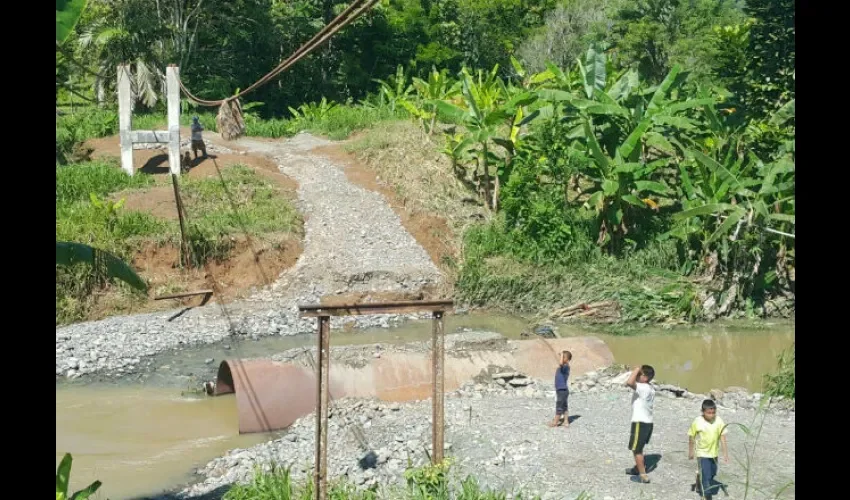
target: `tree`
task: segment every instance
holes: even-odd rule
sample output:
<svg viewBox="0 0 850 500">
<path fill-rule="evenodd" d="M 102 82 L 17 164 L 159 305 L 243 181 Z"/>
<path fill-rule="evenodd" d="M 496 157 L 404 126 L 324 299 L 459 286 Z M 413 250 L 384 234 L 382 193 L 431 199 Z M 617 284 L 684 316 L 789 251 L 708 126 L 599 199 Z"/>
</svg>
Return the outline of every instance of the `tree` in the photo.
<svg viewBox="0 0 850 500">
<path fill-rule="evenodd" d="M 613 0 L 605 0 L 601 2 L 594 0 L 568 0 L 547 13 L 545 25 L 538 29 L 521 44 L 518 50 L 518 54 L 524 62 L 529 71 L 538 72 L 546 69 L 546 63 L 551 63 L 559 67 L 566 67 L 586 51 L 590 43 L 601 38 L 610 20 Z"/>
<path fill-rule="evenodd" d="M 89 246 L 78 243 L 56 241 L 56 266 L 70 266 L 79 262 L 86 263 L 92 266 L 96 273 L 103 270 L 107 276 L 119 279 L 124 281 L 137 290 L 147 291 L 147 284 L 124 262 L 110 254 Z M 85 0 L 57 1 L 57 25 L 56 30 L 57 42 L 64 42 L 71 32 L 86 5 Z M 59 481 L 60 471 L 64 470 L 65 483 L 70 467 L 70 456 L 67 456 L 62 465 L 57 473 L 57 497 L 59 493 Z M 73 498 L 85 498 L 76 493 Z"/>
<path fill-rule="evenodd" d="M 714 29 L 716 25 L 732 24 L 742 20 L 743 15 L 735 0 L 622 0 L 615 16 L 613 43 L 621 67 L 637 64 L 642 76 L 655 83 L 660 82 L 675 63 L 685 67 L 697 78 L 709 77 L 717 51 Z"/>
<path fill-rule="evenodd" d="M 749 62 L 747 76 L 748 89 L 745 99 L 746 106 L 753 117 L 764 118 L 795 98 L 795 4 L 793 0 L 748 0 L 744 11 L 754 19 L 749 34 L 748 58 Z"/>
</svg>

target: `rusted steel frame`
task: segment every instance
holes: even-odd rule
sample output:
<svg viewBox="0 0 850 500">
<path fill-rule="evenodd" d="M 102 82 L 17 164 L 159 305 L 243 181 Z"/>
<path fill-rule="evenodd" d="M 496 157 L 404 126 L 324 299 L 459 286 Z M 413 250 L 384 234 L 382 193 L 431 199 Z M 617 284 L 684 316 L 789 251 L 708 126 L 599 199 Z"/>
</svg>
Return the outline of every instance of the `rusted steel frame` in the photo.
<svg viewBox="0 0 850 500">
<path fill-rule="evenodd" d="M 327 442 L 329 394 L 330 316 L 319 316 L 318 321 L 318 344 L 317 355 L 319 359 L 316 365 L 317 395 L 315 454 L 315 467 L 314 471 L 316 500 L 327 500 Z"/>
<path fill-rule="evenodd" d="M 378 314 L 403 314 L 421 312 L 433 312 L 450 310 L 453 306 L 453 301 L 407 301 L 403 302 L 367 303 L 334 306 L 314 305 L 303 305 L 298 307 L 302 317 L 343 316 Z"/>
<path fill-rule="evenodd" d="M 316 500 L 327 500 L 327 432 L 329 397 L 330 317 L 375 314 L 398 314 L 431 311 L 433 316 L 432 349 L 433 364 L 432 375 L 432 461 L 437 464 L 443 460 L 444 446 L 444 355 L 445 351 L 443 313 L 453 307 L 453 301 L 407 301 L 399 302 L 354 304 L 338 306 L 306 305 L 298 306 L 302 317 L 318 317 L 318 336 L 317 391 L 315 462 L 314 476 Z"/>
<path fill-rule="evenodd" d="M 174 294 L 155 297 L 154 300 L 160 300 L 180 298 L 199 295 L 212 295 L 214 290 L 198 290 L 200 291 L 189 292 L 185 292 Z"/>
<path fill-rule="evenodd" d="M 432 441 L 432 463 L 436 465 L 442 461 L 444 456 L 444 405 L 445 355 L 445 343 L 443 319 L 443 312 L 437 311 L 433 313 L 432 326 Z"/>
</svg>

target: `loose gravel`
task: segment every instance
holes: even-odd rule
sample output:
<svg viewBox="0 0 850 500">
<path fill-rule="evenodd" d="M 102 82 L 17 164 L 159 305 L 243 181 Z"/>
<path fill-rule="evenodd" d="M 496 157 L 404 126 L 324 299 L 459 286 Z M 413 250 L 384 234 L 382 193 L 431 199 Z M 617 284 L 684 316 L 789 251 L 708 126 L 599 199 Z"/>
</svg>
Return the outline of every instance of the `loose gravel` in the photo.
<svg viewBox="0 0 850 500">
<path fill-rule="evenodd" d="M 294 267 L 281 274 L 276 282 L 243 300 L 223 306 L 214 304 L 188 311 L 178 316 L 178 310 L 128 316 L 112 317 L 99 321 L 69 325 L 56 330 L 56 378 L 73 378 L 96 373 L 108 376 L 124 376 L 138 372 L 145 358 L 170 349 L 219 342 L 234 336 L 258 338 L 273 335 L 290 335 L 315 332 L 315 322 L 298 318 L 297 305 L 317 302 L 322 296 L 363 291 L 399 292 L 415 291 L 439 281 L 440 273 L 426 252 L 404 228 L 400 220 L 381 195 L 351 184 L 340 167 L 309 152 L 312 148 L 329 143 L 308 134 L 300 134 L 291 139 L 277 142 L 241 139 L 236 146 L 251 153 L 268 155 L 278 162 L 280 170 L 298 181 L 298 205 L 306 220 L 304 250 Z M 332 318 L 332 329 L 351 322 L 355 328 L 388 327 L 410 318 L 418 318 L 426 315 L 374 315 L 351 318 Z"/>
<path fill-rule="evenodd" d="M 789 401 L 772 402 L 769 409 L 759 412 L 756 408 L 765 398 L 735 388 L 706 395 L 694 394 L 672 385 L 656 384 L 655 429 L 646 451 L 648 461 L 656 463 L 650 473 L 651 485 L 634 484 L 624 470 L 634 465 L 627 447 L 631 392 L 622 383 L 629 374 L 612 369 L 590 373 L 571 382 L 570 411 L 572 422 L 569 428 L 549 428 L 554 413 L 554 393 L 548 384 L 514 372 L 484 373 L 446 398 L 446 455 L 456 460 L 456 480 L 471 474 L 485 487 L 540 496 L 545 499 L 574 499 L 583 491 L 598 499 L 627 499 L 648 498 L 666 500 L 699 498 L 689 490 L 695 474 L 695 462 L 687 459 L 687 428 L 698 414 L 702 398 L 718 398 L 719 414 L 728 423 L 747 425 L 753 432 L 748 435 L 740 426 L 729 426 L 731 464 L 720 464 L 720 479 L 729 485 L 729 499 L 744 498 L 746 474 L 750 473 L 748 498 L 768 498 L 788 484 L 782 498 L 795 498 L 795 408 Z M 387 499 L 403 485 L 403 473 L 408 465 L 426 465 L 430 448 L 430 402 L 386 403 L 373 400 L 344 399 L 332 403 L 329 425 L 329 474 L 332 479 L 343 479 L 361 488 L 376 486 Z M 190 498 L 225 489 L 228 484 L 250 481 L 256 466 L 269 471 L 272 464 L 291 468 L 295 478 L 306 478 L 313 467 L 315 416 L 311 414 L 297 421 L 282 438 L 247 449 L 234 450 L 196 471 L 205 479 L 179 493 L 176 498 Z"/>
</svg>

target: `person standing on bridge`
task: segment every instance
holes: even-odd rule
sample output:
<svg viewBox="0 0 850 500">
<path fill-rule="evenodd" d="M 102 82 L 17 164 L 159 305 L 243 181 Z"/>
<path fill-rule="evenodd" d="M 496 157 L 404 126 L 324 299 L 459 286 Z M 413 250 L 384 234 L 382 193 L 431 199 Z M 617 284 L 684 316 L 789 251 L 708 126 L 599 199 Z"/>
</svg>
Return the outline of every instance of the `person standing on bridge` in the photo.
<svg viewBox="0 0 850 500">
<path fill-rule="evenodd" d="M 199 149 L 202 153 L 202 158 L 205 159 L 208 157 L 202 134 L 204 128 L 199 122 L 199 118 L 195 115 L 192 119 L 191 132 L 191 147 L 195 158 L 197 161 Z"/>
</svg>

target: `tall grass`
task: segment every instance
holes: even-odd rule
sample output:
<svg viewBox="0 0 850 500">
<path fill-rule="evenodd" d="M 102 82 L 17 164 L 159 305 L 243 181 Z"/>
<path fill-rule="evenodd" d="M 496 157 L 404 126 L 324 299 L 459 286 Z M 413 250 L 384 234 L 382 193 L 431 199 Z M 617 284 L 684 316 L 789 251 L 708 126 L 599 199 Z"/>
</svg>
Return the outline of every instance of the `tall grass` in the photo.
<svg viewBox="0 0 850 500">
<path fill-rule="evenodd" d="M 254 115 L 248 114 L 245 118 L 247 136 L 272 138 L 289 137 L 299 132 L 304 131 L 327 137 L 332 140 L 340 140 L 348 138 L 353 132 L 371 127 L 380 122 L 395 119 L 406 115 L 400 111 L 394 112 L 386 108 L 373 108 L 356 105 L 340 105 L 319 111 L 315 107 L 306 107 L 307 112 L 285 119 L 261 119 Z"/>
<path fill-rule="evenodd" d="M 60 164 L 71 163 L 79 158 L 74 157 L 75 147 L 86 140 L 110 136 L 117 134 L 119 125 L 117 110 L 110 108 L 102 108 L 91 106 L 78 109 L 72 112 L 57 116 L 56 123 L 56 161 Z M 166 125 L 165 110 L 146 113 L 138 113 L 133 115 L 132 127 L 136 130 L 164 129 Z M 185 125 L 190 124 L 191 116 L 181 115 L 181 122 Z M 207 123 L 214 122 L 214 115 L 209 114 L 205 116 Z"/>
<path fill-rule="evenodd" d="M 475 305 L 495 307 L 523 313 L 530 313 L 582 303 L 615 300 L 621 305 L 621 320 L 644 322 L 673 321 L 694 312 L 692 286 L 676 273 L 676 247 L 670 242 L 658 242 L 630 252 L 622 259 L 605 254 L 579 230 L 573 232 L 574 237 L 556 260 L 523 235 L 508 231 L 501 216 L 488 223 L 470 227 L 464 235 L 463 263 L 456 286 L 459 298 Z M 577 219 L 576 228 L 584 222 Z"/>
<path fill-rule="evenodd" d="M 778 358 L 778 368 L 775 373 L 765 375 L 765 393 L 770 396 L 780 396 L 791 399 L 795 399 L 795 344 L 790 349 L 782 352 Z"/>
<path fill-rule="evenodd" d="M 129 210 L 121 206 L 120 192 L 146 188 L 154 184 L 153 177 L 141 172 L 131 177 L 122 172 L 116 165 L 104 162 L 92 162 L 56 168 L 56 241 L 73 241 L 89 244 L 130 261 L 145 242 L 180 244 L 178 221 L 161 219 L 144 212 Z M 237 165 L 222 170 L 221 176 L 200 179 L 188 178 L 183 181 L 183 197 L 189 221 L 189 237 L 194 264 L 199 267 L 209 260 L 222 260 L 228 257 L 234 243 L 233 237 L 269 235 L 273 247 L 289 235 L 301 233 L 302 221 L 293 204 L 278 192 L 277 187 L 247 167 Z M 97 299 L 98 292 L 112 284 L 122 292 L 134 293 L 119 283 L 108 283 L 93 277 L 83 264 L 69 268 L 56 267 L 56 324 L 84 320 Z"/>
<path fill-rule="evenodd" d="M 743 432 L 744 438 L 742 445 L 744 454 L 733 454 L 733 458 L 737 462 L 744 472 L 740 485 L 743 490 L 740 497 L 744 500 L 752 498 L 758 493 L 760 498 L 780 499 L 790 487 L 794 485 L 794 480 L 781 485 L 773 491 L 765 491 L 764 487 L 758 486 L 755 481 L 757 469 L 755 458 L 759 447 L 759 442 L 769 407 L 771 403 L 770 398 L 762 398 L 758 408 L 753 416 L 752 422 L 748 425 L 736 422 L 730 422 L 726 427 L 738 428 Z M 775 477 L 772 473 L 767 477 Z"/>
<path fill-rule="evenodd" d="M 221 171 L 221 177 L 198 179 L 186 179 L 183 190 L 183 196 L 189 222 L 189 237 L 194 266 L 199 266 L 209 260 L 221 260 L 227 257 L 232 247 L 232 239 L 228 235 L 249 236 L 301 234 L 303 221 L 293 204 L 279 194 L 278 189 L 246 166 L 236 165 Z"/>
<path fill-rule="evenodd" d="M 153 184 L 153 178 L 143 173 L 130 177 L 115 166 L 104 162 L 93 162 L 56 167 L 56 241 L 70 241 L 88 244 L 127 259 L 131 256 L 134 243 L 145 237 L 158 237 L 168 232 L 168 223 L 147 214 L 123 210 L 107 200 L 111 194 L 127 189 L 148 187 Z M 85 263 L 73 266 L 56 268 L 56 323 L 61 324 L 84 319 L 96 300 L 96 292 L 109 284 L 101 278 L 92 274 Z M 115 285 L 131 294 L 136 293 L 117 282 Z"/>
<path fill-rule="evenodd" d="M 125 189 L 142 188 L 147 187 L 153 184 L 153 178 L 143 172 L 139 172 L 132 177 L 108 162 L 99 161 L 70 165 L 66 167 L 56 168 L 56 205 L 64 205 L 78 201 L 88 201 L 91 193 L 102 196 Z"/>
<path fill-rule="evenodd" d="M 497 500 L 535 498 L 521 494 L 482 488 L 477 480 L 469 476 L 459 481 L 449 473 L 450 466 L 445 463 L 408 469 L 405 473 L 406 484 L 404 488 L 386 487 L 379 490 L 377 486 L 365 490 L 355 488 L 352 484 L 341 481 L 329 483 L 328 497 L 333 500 L 373 500 L 377 498 L 388 498 L 410 500 Z M 224 496 L 222 500 L 310 500 L 313 496 L 313 486 L 312 479 L 308 477 L 304 483 L 294 481 L 288 469 L 273 467 L 267 473 L 257 468 L 251 483 L 234 485 Z M 575 500 L 590 500 L 590 495 L 583 493 Z"/>
<path fill-rule="evenodd" d="M 118 121 L 117 112 L 100 108 L 93 107 L 56 117 L 56 162 L 61 165 L 70 161 L 76 145 L 88 139 L 112 135 L 118 132 Z"/>
</svg>

